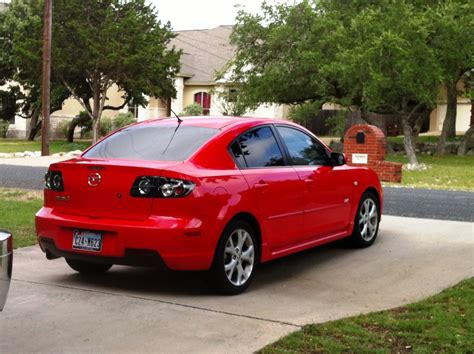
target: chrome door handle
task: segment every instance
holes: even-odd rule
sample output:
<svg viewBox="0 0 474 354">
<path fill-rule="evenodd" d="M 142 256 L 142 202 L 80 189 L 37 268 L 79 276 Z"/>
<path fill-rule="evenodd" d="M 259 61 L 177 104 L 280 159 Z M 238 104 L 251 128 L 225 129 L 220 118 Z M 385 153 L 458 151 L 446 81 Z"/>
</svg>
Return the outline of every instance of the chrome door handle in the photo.
<svg viewBox="0 0 474 354">
<path fill-rule="evenodd" d="M 254 184 L 254 188 L 257 189 L 263 189 L 267 187 L 268 187 L 269 184 L 264 182 L 265 181 L 259 181 L 258 183 Z"/>
</svg>

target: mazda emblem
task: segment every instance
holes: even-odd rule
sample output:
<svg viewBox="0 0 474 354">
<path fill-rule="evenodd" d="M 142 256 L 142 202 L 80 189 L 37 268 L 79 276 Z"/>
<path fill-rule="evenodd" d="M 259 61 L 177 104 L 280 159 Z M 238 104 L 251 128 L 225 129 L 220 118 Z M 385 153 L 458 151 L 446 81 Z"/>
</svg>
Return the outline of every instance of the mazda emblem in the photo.
<svg viewBox="0 0 474 354">
<path fill-rule="evenodd" d="M 93 187 L 97 186 L 100 184 L 101 180 L 101 175 L 98 173 L 93 173 L 89 175 L 88 180 L 88 184 Z"/>
</svg>

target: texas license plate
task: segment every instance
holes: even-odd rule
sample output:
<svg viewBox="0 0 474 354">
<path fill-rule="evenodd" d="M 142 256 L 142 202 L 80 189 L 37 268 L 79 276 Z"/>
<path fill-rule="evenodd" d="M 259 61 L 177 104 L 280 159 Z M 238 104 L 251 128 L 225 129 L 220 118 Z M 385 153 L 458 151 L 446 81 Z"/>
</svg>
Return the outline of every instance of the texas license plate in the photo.
<svg viewBox="0 0 474 354">
<path fill-rule="evenodd" d="M 73 249 L 77 249 L 84 250 L 99 252 L 102 248 L 102 234 L 100 233 L 90 231 L 78 230 L 74 230 L 73 235 L 73 246 L 72 244 Z"/>
</svg>

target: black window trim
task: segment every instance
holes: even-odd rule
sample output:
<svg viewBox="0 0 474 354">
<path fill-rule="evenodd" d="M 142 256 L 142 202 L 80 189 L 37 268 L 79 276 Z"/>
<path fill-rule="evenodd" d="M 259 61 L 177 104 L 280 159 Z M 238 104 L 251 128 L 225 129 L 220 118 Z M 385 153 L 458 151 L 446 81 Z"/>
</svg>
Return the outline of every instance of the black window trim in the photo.
<svg viewBox="0 0 474 354">
<path fill-rule="evenodd" d="M 290 168 L 293 166 L 288 162 L 290 162 L 289 155 L 287 151 L 286 147 L 282 142 L 281 138 L 276 129 L 274 123 L 265 123 L 253 127 L 241 133 L 230 142 L 227 148 L 228 152 L 236 165 L 238 169 L 242 170 L 259 169 L 286 168 Z M 250 132 L 256 129 L 260 129 L 264 127 L 269 127 L 273 135 L 282 155 L 283 159 L 284 165 L 278 166 L 269 166 L 249 167 L 246 160 L 245 155 L 242 154 L 245 163 L 245 166 L 240 166 L 238 161 L 233 154 L 231 146 L 238 141 L 241 136 Z M 241 152 L 242 153 L 239 143 L 238 146 Z"/>
<path fill-rule="evenodd" d="M 330 153 L 326 146 L 320 142 L 318 138 L 294 125 L 278 123 L 279 124 L 274 124 L 274 129 L 278 137 L 279 143 L 284 146 L 284 149 L 286 157 L 286 162 L 292 167 L 296 167 L 319 166 L 332 166 L 330 157 Z M 290 128 L 298 131 L 308 136 L 318 144 L 326 153 L 326 164 L 321 165 L 294 165 L 291 156 L 287 147 L 282 137 L 278 131 L 278 127 Z"/>
</svg>

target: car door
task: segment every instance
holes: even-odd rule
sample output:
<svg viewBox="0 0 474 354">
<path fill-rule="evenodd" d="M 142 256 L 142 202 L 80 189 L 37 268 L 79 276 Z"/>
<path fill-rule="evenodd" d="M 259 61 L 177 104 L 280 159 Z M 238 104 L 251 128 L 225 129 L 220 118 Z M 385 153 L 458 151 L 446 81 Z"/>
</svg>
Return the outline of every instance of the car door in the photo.
<svg viewBox="0 0 474 354">
<path fill-rule="evenodd" d="M 287 165 L 282 148 L 276 140 L 274 128 L 270 125 L 264 125 L 252 129 L 239 136 L 231 146 L 231 150 L 249 186 L 257 210 L 259 221 L 266 236 L 271 250 L 277 250 L 295 243 L 302 231 L 303 217 L 303 207 L 300 202 L 303 197 L 302 182 L 295 170 Z"/>
<path fill-rule="evenodd" d="M 351 177 L 344 166 L 333 166 L 330 162 L 329 154 L 325 147 L 318 141 L 305 132 L 295 127 L 286 125 L 278 125 L 276 128 L 287 151 L 292 164 L 304 186 L 305 191 L 302 202 L 304 206 L 304 232 L 302 240 L 320 238 L 341 232 L 347 228 L 350 222 L 352 187 Z"/>
</svg>

